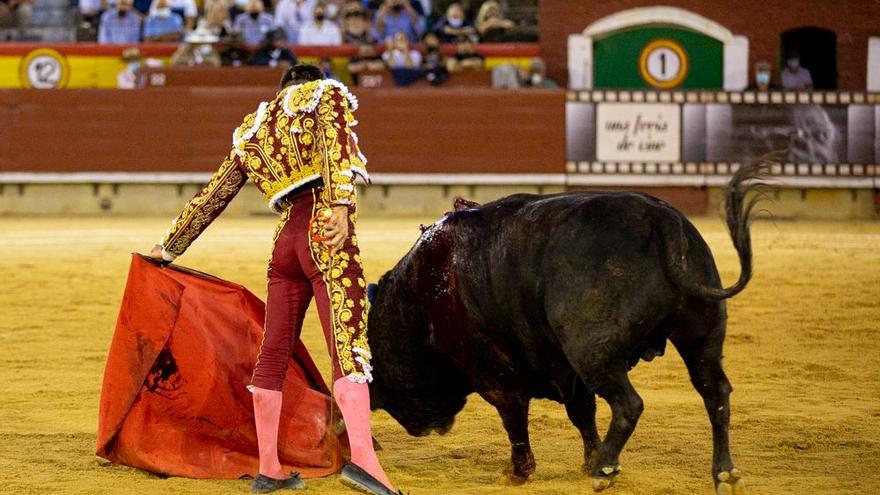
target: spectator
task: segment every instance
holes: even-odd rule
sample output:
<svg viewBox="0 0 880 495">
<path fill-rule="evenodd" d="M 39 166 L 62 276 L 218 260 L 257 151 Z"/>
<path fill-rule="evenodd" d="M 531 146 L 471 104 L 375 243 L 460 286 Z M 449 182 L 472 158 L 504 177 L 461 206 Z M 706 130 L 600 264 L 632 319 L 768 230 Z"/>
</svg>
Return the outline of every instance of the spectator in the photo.
<svg viewBox="0 0 880 495">
<path fill-rule="evenodd" d="M 167 0 L 168 5 L 173 13 L 181 17 L 184 21 L 187 31 L 194 29 L 199 13 L 195 0 Z M 158 7 L 158 0 L 154 0 L 150 8 L 150 15 L 153 15 Z"/>
<path fill-rule="evenodd" d="M 476 37 L 476 30 L 471 22 L 466 19 L 464 11 L 462 7 L 459 3 L 451 3 L 448 8 L 445 16 L 441 17 L 434 26 L 433 31 L 439 38 L 441 42 L 446 43 L 454 42 L 461 37 Z"/>
<path fill-rule="evenodd" d="M 341 18 L 344 7 L 344 0 L 322 0 L 325 6 L 326 19 L 331 20 L 338 25 Z"/>
<path fill-rule="evenodd" d="M 299 32 L 306 23 L 311 22 L 314 10 L 318 0 L 280 0 L 276 6 L 275 15 L 275 25 L 285 31 L 288 43 L 297 45 L 299 37 Z"/>
<path fill-rule="evenodd" d="M 426 79 L 433 85 L 440 85 L 448 79 L 449 75 L 439 39 L 437 35 L 433 33 L 428 33 L 423 40 L 425 51 L 423 66 L 426 75 Z"/>
<path fill-rule="evenodd" d="M 349 59 L 348 66 L 348 70 L 351 74 L 356 85 L 359 84 L 359 76 L 365 72 L 377 72 L 385 69 L 385 65 L 381 57 L 376 52 L 374 45 L 367 43 L 363 43 L 358 45 L 356 56 Z"/>
<path fill-rule="evenodd" d="M 373 29 L 373 39 L 385 42 L 393 41 L 398 33 L 403 33 L 410 43 L 420 39 L 425 29 L 425 21 L 423 17 L 419 16 L 410 3 L 405 0 L 385 0 L 374 16 Z"/>
<path fill-rule="evenodd" d="M 474 44 L 468 37 L 463 37 L 458 40 L 456 48 L 456 53 L 448 60 L 447 65 L 449 72 L 453 73 L 468 70 L 478 70 L 483 69 L 484 63 L 484 56 L 475 51 Z"/>
<path fill-rule="evenodd" d="M 140 42 L 142 21 L 138 13 L 132 12 L 133 0 L 117 0 L 117 4 L 115 8 L 106 11 L 102 14 L 99 28 L 98 39 L 98 43 L 103 44 L 134 44 Z"/>
<path fill-rule="evenodd" d="M 809 90 L 813 88 L 813 83 L 810 71 L 800 65 L 800 57 L 798 51 L 792 50 L 786 59 L 786 66 L 781 73 L 781 80 L 783 89 L 794 90 Z"/>
<path fill-rule="evenodd" d="M 266 37 L 267 33 L 274 30 L 274 21 L 272 15 L 263 12 L 264 7 L 261 0 L 248 0 L 245 8 L 245 12 L 237 16 L 234 23 L 234 30 L 242 33 L 245 43 L 249 45 L 255 45 L 261 43 Z"/>
<path fill-rule="evenodd" d="M 406 34 L 402 32 L 398 32 L 381 57 L 389 69 L 399 69 L 403 68 L 410 69 L 416 69 L 420 67 L 422 59 L 421 54 L 417 51 L 410 48 L 408 38 Z"/>
<path fill-rule="evenodd" d="M 156 7 L 153 12 L 144 22 L 143 35 L 144 41 L 151 42 L 175 42 L 180 41 L 184 31 L 184 26 L 181 17 L 173 13 L 169 6 L 168 0 L 155 0 Z"/>
<path fill-rule="evenodd" d="M 221 39 L 227 38 L 232 31 L 232 24 L 229 15 L 229 8 L 222 2 L 216 1 L 205 4 L 206 12 L 205 17 L 200 20 L 198 24 L 198 28 L 209 31 L 216 36 Z"/>
<path fill-rule="evenodd" d="M 529 70 L 524 74 L 522 86 L 528 88 L 555 88 L 559 86 L 553 81 L 546 78 L 546 68 L 544 62 L 539 58 L 533 58 L 530 63 Z"/>
<path fill-rule="evenodd" d="M 349 44 L 373 43 L 370 28 L 368 13 L 362 9 L 348 9 L 343 16 L 343 42 Z"/>
<path fill-rule="evenodd" d="M 318 3 L 315 7 L 313 20 L 303 26 L 299 34 L 298 45 L 338 45 L 342 43 L 342 36 L 339 28 L 335 22 L 327 19 L 326 12 L 326 5 L 323 3 Z"/>
<path fill-rule="evenodd" d="M 422 77 L 423 73 L 421 66 L 422 58 L 420 53 L 409 46 L 409 42 L 406 34 L 402 32 L 398 32 L 382 56 L 392 75 L 395 85 L 400 86 L 407 86 L 411 84 Z"/>
<path fill-rule="evenodd" d="M 297 57 L 285 46 L 285 34 L 282 30 L 278 29 L 268 32 L 261 46 L 251 59 L 251 65 L 272 67 L 285 66 L 289 65 L 292 66 L 297 64 Z"/>
<path fill-rule="evenodd" d="M 220 51 L 221 64 L 224 66 L 239 67 L 250 64 L 251 53 L 244 44 L 241 34 L 231 30 L 228 35 L 224 44 Z"/>
<path fill-rule="evenodd" d="M 771 66 L 769 62 L 763 61 L 758 61 L 755 65 L 755 84 L 754 89 L 761 91 L 767 91 L 770 89 L 771 79 Z"/>
<path fill-rule="evenodd" d="M 417 14 L 421 17 L 426 18 L 430 16 L 432 11 L 431 4 L 431 0 L 405 0 L 410 4 Z M 377 11 L 385 0 L 366 0 L 361 5 L 372 11 Z"/>
<path fill-rule="evenodd" d="M 479 10 L 476 21 L 476 28 L 481 41 L 486 42 L 503 42 L 509 39 L 509 31 L 516 26 L 513 22 L 505 18 L 500 4 L 494 0 L 490 0 L 482 4 Z"/>
<path fill-rule="evenodd" d="M 29 26 L 32 13 L 32 8 L 30 0 L 0 0 L 0 28 L 5 27 L 12 27 L 20 29 Z"/>
<path fill-rule="evenodd" d="M 129 47 L 124 50 L 122 54 L 122 61 L 126 64 L 125 69 L 119 72 L 117 76 L 117 88 L 122 89 L 132 89 L 142 86 L 139 84 L 141 60 L 142 57 L 139 49 L 135 47 Z"/>
<path fill-rule="evenodd" d="M 192 67 L 196 66 L 219 67 L 221 63 L 220 57 L 212 45 L 220 40 L 208 30 L 204 29 L 197 29 L 187 35 L 185 39 L 185 43 L 181 44 L 171 58 L 171 64 L 175 66 L 187 66 Z"/>
<path fill-rule="evenodd" d="M 83 22 L 87 23 L 97 28 L 100 17 L 103 11 L 106 10 L 106 0 L 79 0 L 78 5 L 80 16 Z M 0 6 L 0 10 L 2 10 L 2 6 Z"/>
</svg>

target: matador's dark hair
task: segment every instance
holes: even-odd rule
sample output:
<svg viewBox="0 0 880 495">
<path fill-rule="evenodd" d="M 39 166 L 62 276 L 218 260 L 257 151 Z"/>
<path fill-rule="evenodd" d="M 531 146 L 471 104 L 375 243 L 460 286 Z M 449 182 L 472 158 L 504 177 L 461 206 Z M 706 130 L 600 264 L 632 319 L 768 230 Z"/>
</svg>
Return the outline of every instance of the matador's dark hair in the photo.
<svg viewBox="0 0 880 495">
<path fill-rule="evenodd" d="M 280 89 L 283 89 L 289 85 L 294 84 L 300 84 L 315 80 L 319 80 L 323 78 L 323 74 L 320 68 L 312 64 L 299 63 L 287 69 L 282 76 L 280 83 Z"/>
</svg>

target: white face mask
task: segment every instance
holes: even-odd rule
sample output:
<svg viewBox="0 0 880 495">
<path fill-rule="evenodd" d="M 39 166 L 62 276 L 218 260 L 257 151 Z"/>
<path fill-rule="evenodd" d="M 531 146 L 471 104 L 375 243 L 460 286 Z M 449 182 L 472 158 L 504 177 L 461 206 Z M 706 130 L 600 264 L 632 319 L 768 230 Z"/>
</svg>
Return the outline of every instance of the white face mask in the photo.
<svg viewBox="0 0 880 495">
<path fill-rule="evenodd" d="M 239 9 L 244 10 L 245 6 L 246 7 L 248 0 L 235 0 L 235 4 Z"/>
<path fill-rule="evenodd" d="M 464 21 L 462 20 L 464 19 L 455 19 L 449 18 L 448 21 L 449 25 L 453 27 L 454 28 L 458 28 L 462 26 Z"/>
<path fill-rule="evenodd" d="M 155 12 L 157 17 L 164 18 L 168 18 L 171 14 L 171 9 L 169 8 L 158 8 Z"/>
</svg>

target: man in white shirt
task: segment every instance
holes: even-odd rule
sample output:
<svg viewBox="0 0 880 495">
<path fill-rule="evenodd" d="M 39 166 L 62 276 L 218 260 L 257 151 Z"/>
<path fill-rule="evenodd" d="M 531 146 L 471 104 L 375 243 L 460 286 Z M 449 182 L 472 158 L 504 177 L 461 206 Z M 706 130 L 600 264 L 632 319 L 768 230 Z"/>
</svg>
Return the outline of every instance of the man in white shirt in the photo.
<svg viewBox="0 0 880 495">
<path fill-rule="evenodd" d="M 319 3 L 315 6 L 314 13 L 314 20 L 303 26 L 299 34 L 298 44 L 303 45 L 338 45 L 342 43 L 341 29 L 332 21 L 326 19 L 326 5 L 323 3 Z"/>
<path fill-rule="evenodd" d="M 299 41 L 299 33 L 302 28 L 313 19 L 313 13 L 318 0 L 282 0 L 276 5 L 275 16 L 275 25 L 280 28 L 284 29 L 289 44 L 297 44 Z"/>
<path fill-rule="evenodd" d="M 781 72 L 781 82 L 783 89 L 792 90 L 813 90 L 813 82 L 810 71 L 800 64 L 800 57 L 798 52 L 792 50 L 786 60 L 786 66 Z"/>
</svg>

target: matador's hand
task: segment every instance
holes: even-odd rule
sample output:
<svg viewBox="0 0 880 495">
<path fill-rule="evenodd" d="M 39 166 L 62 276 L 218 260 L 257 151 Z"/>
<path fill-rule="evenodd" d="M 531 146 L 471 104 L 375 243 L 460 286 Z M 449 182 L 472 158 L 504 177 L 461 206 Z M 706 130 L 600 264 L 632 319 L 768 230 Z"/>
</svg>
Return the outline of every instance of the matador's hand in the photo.
<svg viewBox="0 0 880 495">
<path fill-rule="evenodd" d="M 164 261 L 164 259 L 162 253 L 162 246 L 159 244 L 155 244 L 149 252 L 148 255 L 150 257 L 160 261 Z"/>
<path fill-rule="evenodd" d="M 330 256 L 332 256 L 341 249 L 349 235 L 348 207 L 344 206 L 337 206 L 332 208 L 332 213 L 331 218 L 324 224 L 324 233 L 328 240 L 324 241 L 325 245 L 331 248 Z"/>
</svg>

